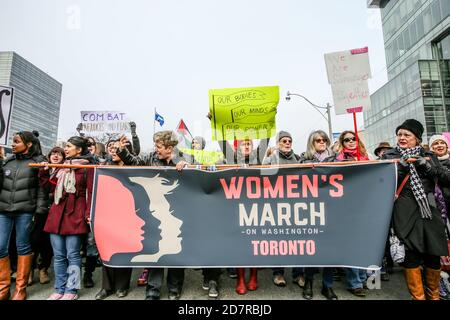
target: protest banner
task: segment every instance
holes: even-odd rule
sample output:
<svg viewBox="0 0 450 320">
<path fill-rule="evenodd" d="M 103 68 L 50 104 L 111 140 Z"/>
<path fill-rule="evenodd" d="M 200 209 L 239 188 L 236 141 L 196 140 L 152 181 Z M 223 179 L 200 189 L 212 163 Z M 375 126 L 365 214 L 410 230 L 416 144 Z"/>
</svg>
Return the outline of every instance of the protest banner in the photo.
<svg viewBox="0 0 450 320">
<path fill-rule="evenodd" d="M 178 148 L 183 154 L 187 154 L 193 156 L 197 163 L 199 163 L 203 165 L 212 165 L 217 164 L 219 160 L 223 159 L 224 156 L 222 152 L 203 150 L 198 150 L 182 148 Z"/>
<path fill-rule="evenodd" d="M 396 182 L 396 167 L 394 162 L 378 162 L 367 164 L 314 165 L 314 167 L 289 166 L 278 168 L 255 168 L 231 169 L 213 172 L 190 169 L 179 172 L 172 168 L 126 168 L 100 167 L 96 169 L 91 217 L 92 225 L 98 249 L 105 265 L 116 267 L 238 267 L 317 266 L 362 267 L 379 266 L 383 257 L 392 212 Z"/>
<path fill-rule="evenodd" d="M 13 107 L 14 89 L 10 87 L 0 86 L 0 145 L 5 146 L 7 145 L 7 142 L 9 130 L 12 111 Z"/>
<path fill-rule="evenodd" d="M 213 140 L 217 141 L 230 140 L 257 139 L 263 139 L 273 137 L 276 133 L 276 125 L 275 120 L 279 98 L 279 86 L 272 86 L 270 87 L 259 87 L 209 90 L 210 112 L 212 115 L 211 123 Z"/>
<path fill-rule="evenodd" d="M 82 131 L 88 136 L 95 137 L 99 138 L 106 134 L 119 136 L 130 132 L 130 127 L 129 122 L 124 112 L 112 111 L 81 111 L 81 117 Z"/>
</svg>

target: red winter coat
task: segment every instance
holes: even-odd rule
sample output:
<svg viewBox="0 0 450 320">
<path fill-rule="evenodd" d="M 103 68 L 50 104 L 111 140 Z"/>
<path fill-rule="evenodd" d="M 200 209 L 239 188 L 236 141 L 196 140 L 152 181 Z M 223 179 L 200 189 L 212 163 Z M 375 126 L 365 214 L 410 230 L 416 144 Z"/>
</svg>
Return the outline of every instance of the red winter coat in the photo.
<svg viewBox="0 0 450 320">
<path fill-rule="evenodd" d="M 67 235 L 84 234 L 89 232 L 89 227 L 86 220 L 90 215 L 93 183 L 94 169 L 75 169 L 76 189 L 76 193 L 72 194 L 64 192 L 58 204 L 52 203 L 44 229 L 45 232 L 62 235 Z M 54 193 L 58 179 L 55 177 L 50 178 L 48 170 L 40 170 L 40 180 L 45 189 L 49 192 Z"/>
</svg>

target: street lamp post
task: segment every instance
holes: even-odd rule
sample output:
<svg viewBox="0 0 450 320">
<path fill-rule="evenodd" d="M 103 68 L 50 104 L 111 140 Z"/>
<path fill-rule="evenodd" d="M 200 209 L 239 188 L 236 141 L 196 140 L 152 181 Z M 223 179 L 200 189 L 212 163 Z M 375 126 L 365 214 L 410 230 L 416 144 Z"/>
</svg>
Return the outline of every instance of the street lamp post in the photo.
<svg viewBox="0 0 450 320">
<path fill-rule="evenodd" d="M 294 93 L 290 93 L 288 90 L 286 97 L 286 101 L 290 101 L 290 96 L 298 96 L 304 99 L 305 100 L 318 111 L 321 115 L 328 123 L 329 137 L 332 142 L 333 139 L 333 135 L 331 119 L 331 106 L 328 102 L 326 107 L 319 106 L 313 103 L 308 99 L 304 96 L 299 94 Z M 319 110 L 321 109 L 325 109 L 326 111 L 327 116 L 326 116 Z"/>
</svg>

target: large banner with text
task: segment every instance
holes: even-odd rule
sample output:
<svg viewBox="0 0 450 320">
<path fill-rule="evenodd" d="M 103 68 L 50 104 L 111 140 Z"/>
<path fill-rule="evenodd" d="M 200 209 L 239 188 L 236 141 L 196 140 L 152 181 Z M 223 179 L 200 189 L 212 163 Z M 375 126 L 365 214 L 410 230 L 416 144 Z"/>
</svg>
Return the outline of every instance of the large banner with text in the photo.
<svg viewBox="0 0 450 320">
<path fill-rule="evenodd" d="M 213 172 L 185 168 L 181 173 L 171 168 L 119 168 L 111 167 L 97 168 L 91 215 L 94 234 L 103 263 L 113 267 L 261 267 L 290 266 L 334 266 L 372 268 L 380 265 L 383 257 L 393 205 L 396 182 L 396 169 L 394 163 L 381 162 L 367 164 L 329 165 L 310 167 L 254 168 L 230 169 Z"/>
</svg>

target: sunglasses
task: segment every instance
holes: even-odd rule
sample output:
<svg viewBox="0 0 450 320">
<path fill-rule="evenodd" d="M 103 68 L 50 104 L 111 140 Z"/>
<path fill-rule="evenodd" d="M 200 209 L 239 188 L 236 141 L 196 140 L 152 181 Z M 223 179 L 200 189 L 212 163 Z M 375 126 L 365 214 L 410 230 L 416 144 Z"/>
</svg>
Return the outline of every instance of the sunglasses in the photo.
<svg viewBox="0 0 450 320">
<path fill-rule="evenodd" d="M 292 140 L 288 139 L 284 139 L 280 140 L 280 142 L 285 144 L 288 143 L 292 143 Z"/>
<path fill-rule="evenodd" d="M 347 138 L 343 139 L 343 142 L 348 143 L 352 141 L 355 142 L 356 140 L 356 138 L 354 137 L 350 138 Z"/>
<path fill-rule="evenodd" d="M 328 140 L 323 138 L 320 138 L 313 140 L 318 143 L 327 143 L 328 141 Z"/>
</svg>

